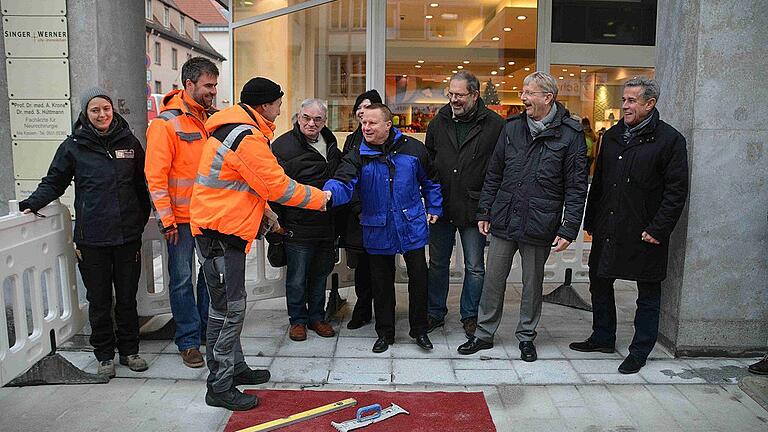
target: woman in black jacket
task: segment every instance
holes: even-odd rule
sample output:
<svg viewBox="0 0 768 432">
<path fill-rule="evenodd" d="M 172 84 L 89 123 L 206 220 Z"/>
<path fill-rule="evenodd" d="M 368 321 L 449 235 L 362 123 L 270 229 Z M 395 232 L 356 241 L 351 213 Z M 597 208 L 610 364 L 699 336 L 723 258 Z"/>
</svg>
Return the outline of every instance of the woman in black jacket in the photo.
<svg viewBox="0 0 768 432">
<path fill-rule="evenodd" d="M 344 248 L 347 254 L 349 267 L 355 270 L 354 281 L 357 300 L 350 320 L 347 325 L 347 329 L 357 329 L 369 323 L 372 318 L 372 293 L 369 257 L 362 245 L 362 229 L 359 223 L 360 205 L 359 198 L 355 195 L 350 203 L 340 210 L 337 219 L 337 225 L 340 236 L 340 247 Z M 364 108 L 374 103 L 382 103 L 382 99 L 377 90 L 373 89 L 358 95 L 353 108 L 355 119 L 359 122 Z M 342 157 L 353 151 L 358 151 L 363 139 L 361 125 L 359 124 L 354 132 L 346 137 L 342 153 Z"/>
<path fill-rule="evenodd" d="M 92 87 L 81 95 L 81 112 L 73 127 L 72 133 L 58 148 L 47 174 L 32 195 L 19 203 L 20 210 L 33 214 L 62 195 L 74 178 L 76 219 L 74 237 L 79 268 L 87 293 L 89 304 L 89 319 L 92 330 L 90 341 L 99 364 L 98 374 L 115 377 L 114 350 L 118 349 L 120 363 L 137 372 L 148 369 L 146 361 L 139 356 L 139 327 L 136 298 L 141 267 L 141 237 L 149 215 L 150 205 L 148 192 L 144 178 L 144 150 L 124 119 L 114 111 L 112 101 L 104 90 Z M 113 284 L 115 293 L 114 315 L 118 327 L 114 332 L 111 313 Z"/>
</svg>

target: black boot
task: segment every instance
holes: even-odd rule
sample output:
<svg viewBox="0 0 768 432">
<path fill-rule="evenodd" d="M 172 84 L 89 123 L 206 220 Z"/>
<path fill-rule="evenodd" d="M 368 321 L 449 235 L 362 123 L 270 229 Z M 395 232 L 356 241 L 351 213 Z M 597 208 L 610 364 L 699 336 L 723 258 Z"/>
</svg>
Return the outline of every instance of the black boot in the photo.
<svg viewBox="0 0 768 432">
<path fill-rule="evenodd" d="M 215 407 L 220 407 L 228 409 L 232 411 L 244 411 L 252 409 L 258 405 L 258 398 L 253 395 L 248 395 L 241 392 L 236 388 L 232 387 L 224 392 L 218 393 L 209 388 L 206 394 L 205 399 L 207 405 Z"/>
<path fill-rule="evenodd" d="M 256 385 L 268 382 L 271 377 L 271 373 L 267 370 L 257 369 L 250 369 L 250 368 L 236 375 L 233 378 L 235 386 L 242 385 Z"/>
</svg>

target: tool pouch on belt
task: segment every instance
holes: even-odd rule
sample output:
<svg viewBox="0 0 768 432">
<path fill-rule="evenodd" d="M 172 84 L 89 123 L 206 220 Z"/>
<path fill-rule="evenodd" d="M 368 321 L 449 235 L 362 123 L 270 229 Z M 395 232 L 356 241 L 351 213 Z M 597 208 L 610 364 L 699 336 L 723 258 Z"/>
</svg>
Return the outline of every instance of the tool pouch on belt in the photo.
<svg viewBox="0 0 768 432">
<path fill-rule="evenodd" d="M 219 240 L 203 236 L 196 236 L 197 250 L 208 289 L 209 293 L 211 306 L 216 310 L 223 311 L 227 311 L 227 301 L 225 281 L 225 260 L 224 256 L 225 244 Z"/>
<path fill-rule="evenodd" d="M 269 243 L 267 251 L 267 259 L 271 266 L 277 268 L 283 267 L 287 265 L 287 257 L 284 243 L 286 238 L 292 234 L 290 231 L 288 236 L 273 232 L 266 234 L 266 239 Z"/>
</svg>

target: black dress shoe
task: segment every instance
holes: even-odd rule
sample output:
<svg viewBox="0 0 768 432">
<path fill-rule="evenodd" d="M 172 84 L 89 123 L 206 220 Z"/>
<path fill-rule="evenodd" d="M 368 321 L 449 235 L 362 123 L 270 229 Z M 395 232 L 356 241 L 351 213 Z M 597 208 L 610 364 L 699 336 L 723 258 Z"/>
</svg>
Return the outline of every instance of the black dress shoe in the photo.
<svg viewBox="0 0 768 432">
<path fill-rule="evenodd" d="M 433 346 L 427 334 L 425 333 L 415 338 L 416 344 L 420 347 L 425 350 L 432 350 Z"/>
<path fill-rule="evenodd" d="M 476 353 L 481 350 L 491 349 L 494 346 L 492 342 L 487 342 L 480 339 L 476 337 L 474 337 L 467 342 L 459 346 L 457 350 L 460 354 L 464 355 L 468 355 Z"/>
<path fill-rule="evenodd" d="M 347 325 L 347 329 L 354 330 L 360 328 L 370 323 L 372 319 L 364 320 L 359 319 L 355 318 L 351 318 Z"/>
<path fill-rule="evenodd" d="M 270 371 L 263 369 L 252 369 L 248 369 L 234 376 L 233 381 L 235 386 L 242 385 L 256 385 L 268 382 L 271 377 Z"/>
<path fill-rule="evenodd" d="M 437 319 L 430 316 L 428 318 L 428 324 L 427 333 L 430 333 L 436 329 L 440 327 L 443 327 L 445 323 L 444 319 Z"/>
<path fill-rule="evenodd" d="M 537 360 L 537 354 L 536 349 L 532 341 L 524 341 L 519 343 L 519 348 L 521 352 L 521 360 L 528 362 L 533 362 Z"/>
<path fill-rule="evenodd" d="M 638 358 L 630 354 L 620 365 L 618 368 L 618 371 L 623 374 L 633 374 L 639 372 L 642 367 L 646 364 L 646 360 Z"/>
<path fill-rule="evenodd" d="M 594 352 L 611 353 L 615 352 L 615 346 L 610 346 L 598 345 L 594 343 L 590 338 L 582 342 L 574 342 L 568 345 L 571 350 L 582 352 Z"/>
<path fill-rule="evenodd" d="M 394 343 L 394 341 L 389 341 L 385 338 L 383 337 L 379 337 L 375 343 L 372 349 L 372 352 L 377 353 L 382 353 L 387 351 L 388 349 L 390 344 Z"/>
</svg>

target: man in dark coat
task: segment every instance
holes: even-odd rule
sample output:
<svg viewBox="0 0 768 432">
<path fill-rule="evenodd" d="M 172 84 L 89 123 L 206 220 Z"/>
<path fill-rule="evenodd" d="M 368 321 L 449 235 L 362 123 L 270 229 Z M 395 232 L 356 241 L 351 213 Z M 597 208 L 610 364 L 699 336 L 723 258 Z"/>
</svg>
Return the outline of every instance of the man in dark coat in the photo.
<svg viewBox="0 0 768 432">
<path fill-rule="evenodd" d="M 478 229 L 475 218 L 486 169 L 504 122 L 500 116 L 486 107 L 479 95 L 480 83 L 474 75 L 466 71 L 460 71 L 451 78 L 448 91 L 449 103 L 442 107 L 428 126 L 425 143 L 436 168 L 440 179 L 445 216 L 430 228 L 428 293 L 429 297 L 429 332 L 443 325 L 447 310 L 446 304 L 449 286 L 449 268 L 457 229 L 460 235 L 464 258 L 464 278 L 460 303 L 460 313 L 465 333 L 469 338 L 474 334 L 477 322 L 477 312 L 485 274 L 484 257 L 486 238 Z"/>
<path fill-rule="evenodd" d="M 659 96 L 659 86 L 653 79 L 637 78 L 625 82 L 622 100 L 623 119 L 604 134 L 586 210 L 584 229 L 593 236 L 592 247 L 589 260 L 590 289 L 593 308 L 593 333 L 587 340 L 570 344 L 571 349 L 584 352 L 615 352 L 616 315 L 613 285 L 615 279 L 637 280 L 638 295 L 634 337 L 629 349 L 629 355 L 617 369 L 622 373 L 637 373 L 645 363 L 657 340 L 659 319 L 661 282 L 666 276 L 669 237 L 683 210 L 688 190 L 688 172 L 686 142 L 684 137 L 672 127 L 659 119 L 659 114 L 655 107 Z"/>
<path fill-rule="evenodd" d="M 526 113 L 508 119 L 490 161 L 479 204 L 478 227 L 483 234 L 492 233 L 487 268 L 479 307 L 478 324 L 475 337 L 458 348 L 460 354 L 470 354 L 493 347 L 493 337 L 499 325 L 502 314 L 506 284 L 515 252 L 519 249 L 522 259 L 522 291 L 519 322 L 516 330 L 522 360 L 532 362 L 538 358 L 534 344 L 536 329 L 541 314 L 544 267 L 552 246 L 555 252 L 563 251 L 576 239 L 581 222 L 587 190 L 586 144 L 580 123 L 572 119 L 567 109 L 555 100 L 558 90 L 556 80 L 548 73 L 536 72 L 525 77 L 521 99 L 526 108 Z"/>
<path fill-rule="evenodd" d="M 278 222 L 288 234 L 285 243 L 287 263 L 286 288 L 286 297 L 290 326 L 289 337 L 295 341 L 305 341 L 307 326 L 322 337 L 331 337 L 336 334 L 331 325 L 325 321 L 325 298 L 326 280 L 332 271 L 335 260 L 334 244 L 335 236 L 333 217 L 331 213 L 284 206 L 274 203 L 269 204 L 278 216 Z M 294 128 L 277 138 L 272 145 L 272 151 L 288 176 L 303 184 L 320 187 L 332 176 L 339 164 L 341 157 L 334 135 L 325 125 L 327 118 L 327 108 L 323 101 L 318 99 L 308 99 L 302 102 Z"/>
</svg>

